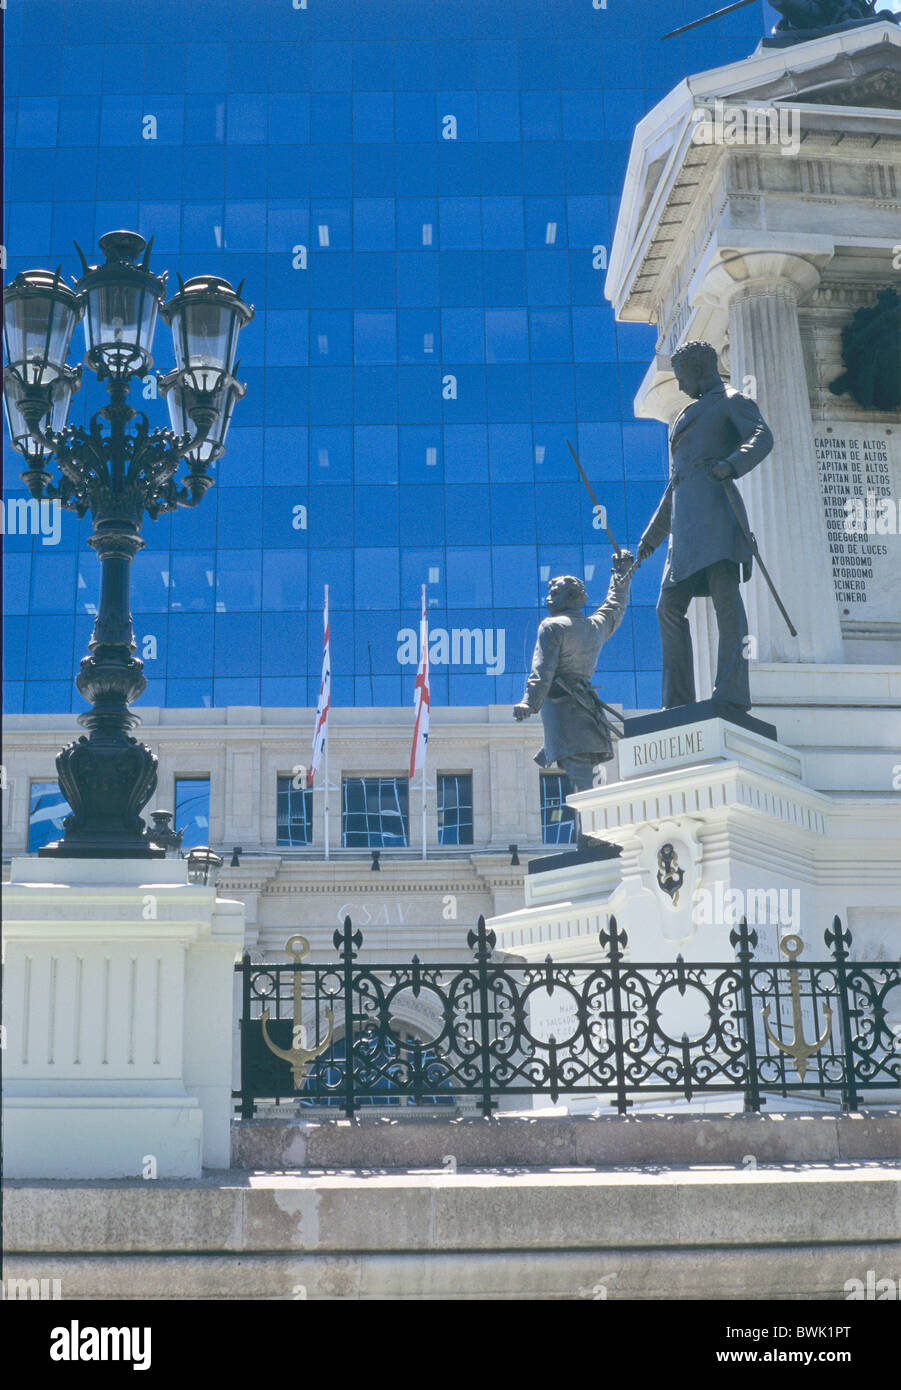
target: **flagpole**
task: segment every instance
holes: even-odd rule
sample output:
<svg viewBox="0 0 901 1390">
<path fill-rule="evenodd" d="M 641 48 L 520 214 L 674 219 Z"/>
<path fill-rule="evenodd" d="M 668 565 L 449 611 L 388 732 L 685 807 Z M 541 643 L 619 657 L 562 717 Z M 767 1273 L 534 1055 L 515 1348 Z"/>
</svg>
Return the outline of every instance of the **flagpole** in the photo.
<svg viewBox="0 0 901 1390">
<path fill-rule="evenodd" d="M 329 741 L 326 735 L 324 754 L 323 812 L 324 848 L 324 857 L 327 862 L 330 856 L 329 833 Z M 326 615 L 328 612 L 328 598 L 329 588 L 327 583 L 324 587 L 324 603 Z"/>
<path fill-rule="evenodd" d="M 427 836 L 426 775 L 427 741 L 423 748 L 421 786 L 422 790 L 421 825 L 422 841 L 422 848 L 421 857 L 424 862 L 427 858 Z M 422 611 L 421 636 L 427 652 L 428 646 L 428 630 L 426 604 L 426 587 L 424 583 L 421 590 L 422 602 Z"/>
</svg>

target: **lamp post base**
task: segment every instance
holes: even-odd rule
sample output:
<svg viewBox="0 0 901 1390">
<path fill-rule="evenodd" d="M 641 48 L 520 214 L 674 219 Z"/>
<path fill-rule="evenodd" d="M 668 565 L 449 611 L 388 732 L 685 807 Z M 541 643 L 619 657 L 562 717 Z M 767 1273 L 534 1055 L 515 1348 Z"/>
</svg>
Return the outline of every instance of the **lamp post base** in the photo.
<svg viewBox="0 0 901 1390">
<path fill-rule="evenodd" d="M 39 855 L 69 858 L 164 858 L 165 848 L 157 844 L 140 814 L 156 787 L 157 760 L 149 748 L 114 725 L 138 720 L 123 708 L 107 721 L 113 728 L 93 728 L 90 738 L 83 736 L 62 750 L 56 760 L 60 786 L 72 810 L 63 820 L 63 839 L 40 848 Z M 82 722 L 97 725 L 104 716 L 96 709 L 80 717 Z"/>
<path fill-rule="evenodd" d="M 38 857 L 118 859 L 156 859 L 165 857 L 165 850 L 147 840 L 106 837 L 98 837 L 75 842 L 69 838 L 50 843 L 38 849 Z"/>
</svg>

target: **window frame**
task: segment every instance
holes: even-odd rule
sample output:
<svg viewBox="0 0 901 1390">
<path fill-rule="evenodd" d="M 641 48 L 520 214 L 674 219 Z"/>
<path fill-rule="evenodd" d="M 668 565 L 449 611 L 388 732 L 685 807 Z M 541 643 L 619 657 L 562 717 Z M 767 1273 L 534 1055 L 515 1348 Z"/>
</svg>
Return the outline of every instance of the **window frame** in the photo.
<svg viewBox="0 0 901 1390">
<path fill-rule="evenodd" d="M 179 811 L 179 784 L 190 782 L 205 782 L 207 787 L 207 838 L 194 841 L 183 840 L 182 849 L 187 850 L 204 846 L 209 847 L 210 841 L 211 817 L 211 775 L 207 773 L 195 773 L 174 774 L 173 781 L 173 790 L 174 822 L 176 829 L 187 832 L 189 828 L 187 824 L 183 826 L 179 823 L 181 818 Z"/>
<path fill-rule="evenodd" d="M 314 788 L 304 784 L 299 787 L 294 787 L 295 773 L 277 773 L 276 780 L 276 846 L 280 849 L 312 848 L 315 838 L 314 809 Z M 280 799 L 286 792 L 288 796 L 288 833 L 297 821 L 291 814 L 292 793 L 298 796 L 302 802 L 304 827 L 309 829 L 309 838 L 302 841 L 281 838 Z"/>
<path fill-rule="evenodd" d="M 341 779 L 341 844 L 344 849 L 397 849 L 410 847 L 410 779 L 406 774 L 352 773 L 343 772 Z M 381 793 L 385 785 L 393 782 L 397 791 L 397 814 L 400 818 L 403 834 L 402 842 L 397 836 L 386 839 L 381 820 L 385 813 L 381 801 Z M 353 783 L 364 783 L 363 809 L 350 811 L 347 802 L 348 786 Z M 379 805 L 375 811 L 369 808 L 366 784 L 378 783 Z M 365 828 L 349 831 L 347 818 L 352 815 L 365 818 Z M 366 837 L 365 843 L 349 842 L 349 834 Z M 379 817 L 379 830 L 374 830 L 370 823 L 370 817 Z"/>
<path fill-rule="evenodd" d="M 564 773 L 549 771 L 539 773 L 539 807 L 541 822 L 542 844 L 573 845 L 576 841 L 575 829 L 576 813 L 572 808 L 566 805 L 565 797 L 573 793 L 574 789 L 568 776 Z M 559 791 L 559 799 L 553 800 L 547 795 L 552 781 L 557 784 Z M 559 833 L 553 837 L 549 832 L 555 826 L 561 831 L 565 825 L 570 825 L 570 833 L 565 837 Z M 558 813 L 554 820 L 554 812 Z"/>
<path fill-rule="evenodd" d="M 474 795 L 472 770 L 464 772 L 438 772 L 436 779 L 436 802 L 437 840 L 439 846 L 469 846 L 474 844 Z M 443 784 L 454 782 L 458 784 L 462 781 L 468 782 L 468 805 L 459 799 L 449 808 L 442 806 L 442 796 Z M 450 827 L 442 823 L 442 815 L 447 813 L 448 808 L 457 815 L 454 822 Z M 454 829 L 457 833 L 457 839 L 443 839 L 443 832 L 447 829 Z M 470 838 L 461 838 L 460 831 L 468 828 Z M 468 823 L 463 821 L 462 814 L 468 811 Z"/>
</svg>

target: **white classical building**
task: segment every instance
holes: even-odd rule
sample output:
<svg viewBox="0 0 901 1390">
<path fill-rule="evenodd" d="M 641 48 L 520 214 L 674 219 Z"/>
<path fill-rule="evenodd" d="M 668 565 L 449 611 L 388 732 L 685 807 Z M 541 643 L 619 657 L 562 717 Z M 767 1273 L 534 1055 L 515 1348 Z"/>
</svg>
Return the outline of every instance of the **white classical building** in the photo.
<svg viewBox="0 0 901 1390">
<path fill-rule="evenodd" d="M 432 710 L 426 794 L 426 858 L 422 857 L 420 775 L 408 781 L 412 709 L 332 709 L 329 730 L 329 859 L 325 859 L 322 773 L 312 794 L 304 792 L 303 764 L 308 758 L 315 713 L 312 709 L 240 708 L 186 710 L 143 708 L 140 735 L 159 759 L 158 789 L 148 809 L 188 805 L 179 823 L 200 818 L 199 836 L 224 857 L 218 891 L 246 904 L 246 947 L 255 953 L 280 955 L 290 934 L 304 932 L 316 958 L 333 957 L 332 935 L 347 914 L 363 932 L 371 958 L 408 960 L 415 951 L 423 957 L 467 958 L 466 936 L 480 914 L 491 916 L 520 906 L 527 859 L 565 849 L 570 829 L 557 774 L 542 774 L 533 759 L 541 740 L 540 722 L 516 723 L 508 706 L 436 708 Z M 80 733 L 74 716 L 10 715 L 4 726 L 4 876 L 8 877 L 9 857 L 26 853 L 42 814 L 58 814 L 54 759 L 60 748 Z M 368 794 L 370 843 L 385 839 L 375 873 L 371 848 L 345 846 L 345 796 Z M 395 847 L 400 818 L 405 821 L 407 847 Z M 42 786 L 52 789 L 46 811 L 38 803 Z M 194 792 L 201 810 L 191 811 L 190 794 Z"/>
</svg>

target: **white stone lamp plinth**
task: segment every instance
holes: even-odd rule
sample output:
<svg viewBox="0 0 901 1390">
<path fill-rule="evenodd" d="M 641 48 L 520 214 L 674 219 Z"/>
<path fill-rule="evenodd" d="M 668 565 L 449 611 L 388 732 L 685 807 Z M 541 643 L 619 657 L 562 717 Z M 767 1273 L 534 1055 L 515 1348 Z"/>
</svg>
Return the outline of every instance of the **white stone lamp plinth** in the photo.
<svg viewBox="0 0 901 1390">
<path fill-rule="evenodd" d="M 227 1168 L 230 1163 L 234 962 L 243 944 L 244 904 L 216 898 L 216 888 L 188 884 L 186 860 L 110 860 L 25 857 L 13 860 L 10 883 L 4 891 L 4 1169 L 6 1177 L 52 1178 L 199 1177 L 203 1167 Z"/>
</svg>

